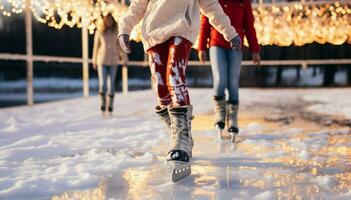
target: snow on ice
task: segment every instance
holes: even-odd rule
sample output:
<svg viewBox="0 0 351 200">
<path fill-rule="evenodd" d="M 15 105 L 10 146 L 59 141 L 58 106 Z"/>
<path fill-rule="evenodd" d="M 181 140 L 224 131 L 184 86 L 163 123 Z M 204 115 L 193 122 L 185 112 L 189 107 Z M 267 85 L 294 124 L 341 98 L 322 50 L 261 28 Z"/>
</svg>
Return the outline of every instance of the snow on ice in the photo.
<svg viewBox="0 0 351 200">
<path fill-rule="evenodd" d="M 103 118 L 98 110 L 98 97 L 81 98 L 35 105 L 10 108 L 0 110 L 0 199 L 80 199 L 84 198 L 111 199 L 162 199 L 166 196 L 175 199 L 283 199 L 293 198 L 312 199 L 351 199 L 351 169 L 350 160 L 351 132 L 349 127 L 329 127 L 305 120 L 291 114 L 298 108 L 305 112 L 329 114 L 351 118 L 348 99 L 351 89 L 296 90 L 242 89 L 239 121 L 241 132 L 238 143 L 233 144 L 226 140 L 218 141 L 212 122 L 211 89 L 191 89 L 190 94 L 195 114 L 193 131 L 195 143 L 192 175 L 178 184 L 173 184 L 167 176 L 164 158 L 167 151 L 167 135 L 163 126 L 153 112 L 156 100 L 153 92 L 149 90 L 116 95 L 116 111 L 113 117 Z M 321 104 L 330 110 L 322 110 L 317 106 Z M 289 104 L 294 105 L 299 102 L 298 106 L 290 109 Z M 293 121 L 285 120 L 286 116 L 292 117 Z"/>
</svg>

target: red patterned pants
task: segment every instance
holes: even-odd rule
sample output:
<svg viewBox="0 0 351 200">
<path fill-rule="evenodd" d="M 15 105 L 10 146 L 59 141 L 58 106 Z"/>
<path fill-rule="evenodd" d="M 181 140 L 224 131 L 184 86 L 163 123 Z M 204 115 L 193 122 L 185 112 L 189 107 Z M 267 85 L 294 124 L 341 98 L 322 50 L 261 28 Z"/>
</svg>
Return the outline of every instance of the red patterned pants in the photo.
<svg viewBox="0 0 351 200">
<path fill-rule="evenodd" d="M 185 79 L 185 73 L 191 49 L 192 44 L 187 40 L 183 38 L 179 37 L 173 37 L 161 44 L 159 44 L 151 48 L 147 52 L 148 54 L 153 83 L 153 85 L 157 95 L 158 104 L 162 106 L 172 105 L 175 106 L 182 106 L 189 105 L 190 101 L 187 87 Z"/>
</svg>

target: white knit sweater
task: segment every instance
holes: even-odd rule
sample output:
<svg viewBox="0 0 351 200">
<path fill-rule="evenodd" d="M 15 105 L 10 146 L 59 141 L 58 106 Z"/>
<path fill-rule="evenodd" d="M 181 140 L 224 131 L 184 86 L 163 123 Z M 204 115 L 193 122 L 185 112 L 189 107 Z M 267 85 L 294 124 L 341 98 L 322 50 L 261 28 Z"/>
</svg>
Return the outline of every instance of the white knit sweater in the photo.
<svg viewBox="0 0 351 200">
<path fill-rule="evenodd" d="M 142 28 L 142 40 L 145 52 L 150 48 L 167 40 L 173 36 L 179 36 L 187 39 L 191 42 L 194 43 L 198 35 L 200 23 L 200 7 L 202 11 L 209 19 L 210 24 L 220 32 L 228 42 L 237 35 L 236 30 L 231 25 L 230 20 L 221 7 L 217 0 L 133 0 L 125 16 L 119 22 L 119 35 L 126 34 L 130 35 L 133 28 L 141 19 L 143 19 Z"/>
</svg>

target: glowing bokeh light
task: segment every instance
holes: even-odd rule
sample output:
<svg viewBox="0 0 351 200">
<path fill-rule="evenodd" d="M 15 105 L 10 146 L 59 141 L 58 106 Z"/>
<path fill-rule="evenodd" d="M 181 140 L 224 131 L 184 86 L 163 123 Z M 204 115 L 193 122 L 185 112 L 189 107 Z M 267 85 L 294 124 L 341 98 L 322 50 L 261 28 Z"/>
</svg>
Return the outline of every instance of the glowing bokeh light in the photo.
<svg viewBox="0 0 351 200">
<path fill-rule="evenodd" d="M 322 44 L 327 43 L 338 45 L 345 43 L 351 44 L 351 1 L 342 2 L 335 1 L 330 3 L 307 4 L 299 3 L 294 4 L 260 5 L 254 8 L 253 12 L 255 19 L 255 27 L 257 32 L 258 40 L 260 45 L 271 45 L 288 46 L 293 45 L 300 46 L 314 42 Z M 31 9 L 34 17 L 40 22 L 60 30 L 64 25 L 81 28 L 85 24 L 92 35 L 101 22 L 102 16 L 111 12 L 117 21 L 126 12 L 127 6 L 120 4 L 108 4 L 101 0 L 31 0 Z M 25 7 L 25 0 L 4 0 L 0 2 L 0 13 L 5 16 L 22 13 Z M 139 23 L 134 29 L 131 35 L 132 39 L 139 41 L 141 40 L 141 27 Z"/>
</svg>

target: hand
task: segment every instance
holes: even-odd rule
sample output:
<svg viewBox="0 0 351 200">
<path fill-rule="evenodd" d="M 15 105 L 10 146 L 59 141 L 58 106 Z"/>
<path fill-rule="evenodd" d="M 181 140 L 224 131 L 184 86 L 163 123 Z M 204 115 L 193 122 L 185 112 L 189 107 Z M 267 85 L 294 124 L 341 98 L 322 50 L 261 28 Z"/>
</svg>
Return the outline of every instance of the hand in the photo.
<svg viewBox="0 0 351 200">
<path fill-rule="evenodd" d="M 203 50 L 199 50 L 198 53 L 198 57 L 200 61 L 200 62 L 204 63 L 205 62 L 207 57 L 206 53 L 207 52 Z"/>
<path fill-rule="evenodd" d="M 92 66 L 94 70 L 97 70 L 97 66 L 94 62 Z"/>
<path fill-rule="evenodd" d="M 130 53 L 131 53 L 130 45 L 130 41 L 128 40 L 130 40 L 129 35 L 125 34 L 123 34 L 119 36 L 118 39 L 121 47 L 123 51 L 129 54 Z"/>
<path fill-rule="evenodd" d="M 239 36 L 239 35 L 235 36 L 234 38 L 230 40 L 230 44 L 232 48 L 232 49 L 240 51 L 241 50 L 242 42 L 240 37 Z"/>
<path fill-rule="evenodd" d="M 261 58 L 259 53 L 253 53 L 252 56 L 254 63 L 255 64 L 258 66 L 260 66 L 260 64 Z"/>
</svg>

